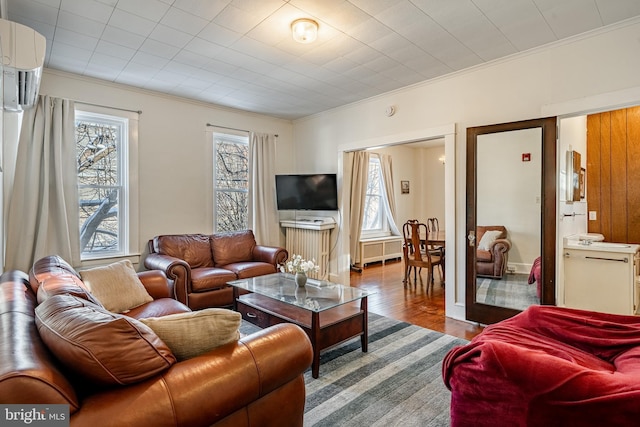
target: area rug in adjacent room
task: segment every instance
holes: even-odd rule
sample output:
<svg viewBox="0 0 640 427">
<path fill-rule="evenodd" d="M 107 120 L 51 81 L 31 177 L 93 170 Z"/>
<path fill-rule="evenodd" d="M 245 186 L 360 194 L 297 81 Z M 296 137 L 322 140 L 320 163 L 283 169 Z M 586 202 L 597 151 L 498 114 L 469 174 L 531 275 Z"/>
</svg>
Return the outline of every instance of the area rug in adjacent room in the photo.
<svg viewBox="0 0 640 427">
<path fill-rule="evenodd" d="M 536 293 L 536 286 L 528 284 L 528 275 L 524 274 L 505 274 L 502 279 L 492 279 L 479 277 L 477 280 L 477 293 L 476 298 L 477 302 L 485 304 L 516 309 L 523 310 L 531 305 L 541 303 Z"/>
<path fill-rule="evenodd" d="M 321 354 L 320 374 L 318 379 L 312 378 L 310 369 L 305 374 L 306 394 L 304 427 L 319 426 L 365 426 L 370 427 L 381 426 L 426 427 L 450 425 L 449 411 L 450 393 L 443 384 L 441 373 L 442 359 L 451 348 L 467 343 L 468 341 L 371 313 L 369 317 L 369 350 L 367 354 L 361 351 L 359 338 L 350 340 Z"/>
</svg>

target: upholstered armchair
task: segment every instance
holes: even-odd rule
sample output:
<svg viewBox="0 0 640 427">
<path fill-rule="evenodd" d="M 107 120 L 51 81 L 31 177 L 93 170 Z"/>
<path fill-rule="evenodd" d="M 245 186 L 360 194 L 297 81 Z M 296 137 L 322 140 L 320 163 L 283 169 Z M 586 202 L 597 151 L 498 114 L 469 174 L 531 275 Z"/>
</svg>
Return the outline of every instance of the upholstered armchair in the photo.
<svg viewBox="0 0 640 427">
<path fill-rule="evenodd" d="M 503 226 L 477 226 L 476 274 L 477 276 L 501 279 L 506 271 L 508 257 L 508 253 L 511 247 L 511 243 L 507 238 L 507 229 Z"/>
</svg>

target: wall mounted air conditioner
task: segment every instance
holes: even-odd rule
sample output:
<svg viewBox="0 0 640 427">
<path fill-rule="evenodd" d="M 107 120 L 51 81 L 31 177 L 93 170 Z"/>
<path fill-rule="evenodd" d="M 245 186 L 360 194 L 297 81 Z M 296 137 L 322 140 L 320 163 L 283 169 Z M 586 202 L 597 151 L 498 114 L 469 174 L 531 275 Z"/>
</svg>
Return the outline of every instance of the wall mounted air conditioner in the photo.
<svg viewBox="0 0 640 427">
<path fill-rule="evenodd" d="M 3 89 L 3 109 L 9 111 L 20 111 L 33 107 L 36 102 L 40 84 L 46 46 L 46 39 L 34 30 L 24 25 L 0 18 L 0 43 L 2 51 L 3 79 L 2 85 Z"/>
</svg>

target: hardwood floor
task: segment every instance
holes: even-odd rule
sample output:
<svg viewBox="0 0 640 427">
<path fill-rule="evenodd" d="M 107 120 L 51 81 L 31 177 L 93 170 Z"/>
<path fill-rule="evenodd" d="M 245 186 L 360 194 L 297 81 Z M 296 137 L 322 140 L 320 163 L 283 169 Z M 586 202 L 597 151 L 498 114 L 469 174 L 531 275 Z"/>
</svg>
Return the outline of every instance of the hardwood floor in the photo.
<svg viewBox="0 0 640 427">
<path fill-rule="evenodd" d="M 387 261 L 384 266 L 380 263 L 369 264 L 360 273 L 351 271 L 351 286 L 362 288 L 376 293 L 368 297 L 368 305 L 369 311 L 378 314 L 465 339 L 469 340 L 481 332 L 483 328 L 475 324 L 452 319 L 445 316 L 445 290 L 441 283 L 440 274 L 436 270 L 433 290 L 426 286 L 426 271 L 422 272 L 422 281 L 418 278 L 416 287 L 412 276 L 410 282 L 405 285 L 402 281 L 403 277 L 403 261 Z"/>
</svg>

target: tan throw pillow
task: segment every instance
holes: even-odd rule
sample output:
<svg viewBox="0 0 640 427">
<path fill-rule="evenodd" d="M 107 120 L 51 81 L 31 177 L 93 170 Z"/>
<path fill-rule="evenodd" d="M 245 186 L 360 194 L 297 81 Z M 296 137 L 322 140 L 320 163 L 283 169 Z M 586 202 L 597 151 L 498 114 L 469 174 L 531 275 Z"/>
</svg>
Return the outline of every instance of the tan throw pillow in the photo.
<svg viewBox="0 0 640 427">
<path fill-rule="evenodd" d="M 108 310 L 117 313 L 123 313 L 131 309 L 153 300 L 144 287 L 137 274 L 132 264 L 129 260 L 124 260 L 107 266 L 84 270 L 79 272 L 84 283 L 100 303 Z"/>
<path fill-rule="evenodd" d="M 191 358 L 204 353 L 214 348 L 240 339 L 239 329 L 241 322 L 241 314 L 230 310 L 219 308 L 209 308 L 193 312 L 172 314 L 160 317 L 142 318 L 138 320 L 150 327 L 168 346 L 179 361 Z"/>
<path fill-rule="evenodd" d="M 88 380 L 103 385 L 124 385 L 141 381 L 163 372 L 177 361 L 166 344 L 148 327 L 134 319 L 126 316 L 110 312 L 82 298 L 66 294 L 58 294 L 50 297 L 36 307 L 35 312 L 38 331 L 44 343 L 60 362 L 71 371 Z"/>
</svg>

